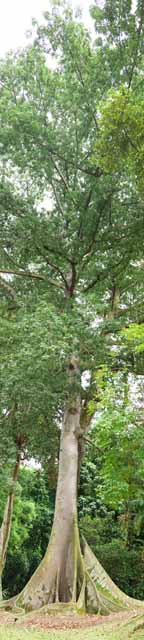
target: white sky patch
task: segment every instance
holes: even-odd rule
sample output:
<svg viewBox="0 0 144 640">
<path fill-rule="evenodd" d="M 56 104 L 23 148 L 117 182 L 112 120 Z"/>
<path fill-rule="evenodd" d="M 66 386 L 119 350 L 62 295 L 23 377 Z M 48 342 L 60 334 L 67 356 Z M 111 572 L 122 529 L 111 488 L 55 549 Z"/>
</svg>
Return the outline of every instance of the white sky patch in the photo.
<svg viewBox="0 0 144 640">
<path fill-rule="evenodd" d="M 42 469 L 42 467 L 41 463 L 37 461 L 32 457 L 30 460 L 23 459 L 25 460 L 21 461 L 21 465 L 23 468 L 23 466 L 25 467 L 32 468 L 36 470 Z"/>
<path fill-rule="evenodd" d="M 133 407 L 136 408 L 144 410 L 144 377 L 143 375 L 139 375 L 135 376 L 135 375 L 131 373 L 128 378 L 129 380 L 129 399 L 132 404 Z"/>
<path fill-rule="evenodd" d="M 21 0 L 4 0 L 4 2 L 0 1 L 0 56 L 2 56 L 9 50 L 25 46 L 26 42 L 26 32 L 31 30 L 31 26 L 32 18 L 36 18 L 40 24 L 42 23 L 43 17 L 43 12 L 50 10 L 51 4 L 49 0 L 25 0 L 24 2 Z M 87 28 L 91 28 L 91 19 L 89 13 L 89 9 L 92 3 L 92 0 L 71 0 L 71 4 L 74 9 L 79 8 L 83 11 L 83 19 Z"/>
<path fill-rule="evenodd" d="M 4 2 L 1 0 L 0 5 L 0 56 L 3 56 L 9 50 L 25 46 L 26 42 L 26 32 L 30 31 L 32 18 L 36 18 L 40 24 L 42 21 L 42 17 L 44 12 L 49 10 L 51 6 L 50 0 L 4 0 Z M 86 27 L 91 30 L 92 28 L 92 21 L 89 14 L 89 7 L 95 4 L 96 0 L 71 0 L 71 4 L 74 9 L 81 8 L 83 15 L 83 19 Z M 134 11 L 138 0 L 133 0 L 132 7 L 132 11 Z M 97 4 L 102 7 L 103 3 L 103 0 L 97 0 Z"/>
<path fill-rule="evenodd" d="M 91 372 L 89 370 L 85 370 L 82 375 L 81 380 L 82 387 L 83 389 L 87 389 L 89 387 L 91 379 Z"/>
</svg>

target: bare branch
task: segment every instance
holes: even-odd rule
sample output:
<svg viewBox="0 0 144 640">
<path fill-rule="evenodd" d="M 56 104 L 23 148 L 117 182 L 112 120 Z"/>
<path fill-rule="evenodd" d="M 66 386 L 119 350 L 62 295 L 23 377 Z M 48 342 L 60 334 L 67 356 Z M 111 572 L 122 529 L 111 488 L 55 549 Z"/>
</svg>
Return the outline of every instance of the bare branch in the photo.
<svg viewBox="0 0 144 640">
<path fill-rule="evenodd" d="M 55 159 L 52 159 L 54 166 L 56 170 L 64 185 L 67 191 L 69 191 L 69 186 L 66 179 L 61 170 L 58 166 L 54 160 Z"/>
<path fill-rule="evenodd" d="M 67 280 L 66 279 L 62 271 L 59 267 L 49 260 L 49 258 L 45 257 L 45 259 L 48 265 L 54 269 L 62 278 L 65 284 L 66 288 L 68 288 Z"/>
</svg>

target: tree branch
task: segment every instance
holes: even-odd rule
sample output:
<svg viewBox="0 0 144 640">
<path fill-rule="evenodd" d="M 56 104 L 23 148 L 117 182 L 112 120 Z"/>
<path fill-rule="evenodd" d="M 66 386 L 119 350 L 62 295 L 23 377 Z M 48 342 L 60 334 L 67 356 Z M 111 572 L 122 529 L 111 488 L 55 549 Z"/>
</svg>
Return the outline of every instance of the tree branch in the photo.
<svg viewBox="0 0 144 640">
<path fill-rule="evenodd" d="M 58 208 L 62 216 L 62 218 L 64 214 L 62 206 L 56 191 L 55 186 L 52 181 L 52 187 L 54 194 L 54 195 L 56 202 Z"/>
<path fill-rule="evenodd" d="M 95 249 L 95 245 L 96 235 L 99 228 L 99 225 L 106 207 L 109 203 L 109 200 L 111 203 L 111 198 L 114 193 L 115 193 L 115 189 L 113 189 L 108 195 L 107 199 L 104 202 L 100 210 L 98 217 L 96 221 L 95 227 L 93 233 L 92 239 L 88 246 L 86 254 L 85 253 L 82 259 L 83 264 L 82 265 L 82 269 L 83 269 L 85 265 L 85 260 L 87 265 L 90 259 L 93 254 Z"/>
<path fill-rule="evenodd" d="M 95 286 L 96 283 L 100 281 L 102 273 L 98 273 L 100 274 L 97 274 L 96 278 L 95 278 L 83 289 L 83 293 L 87 293 L 89 290 Z M 106 273 L 107 275 L 107 272 Z"/>
<path fill-rule="evenodd" d="M 92 187 L 89 191 L 89 193 L 87 194 L 85 203 L 84 208 L 84 212 L 86 212 L 88 208 L 91 201 L 92 194 L 93 192 Z M 77 234 L 79 238 L 82 230 L 83 222 L 83 216 L 81 216 L 81 218 L 79 226 L 78 232 Z"/>
<path fill-rule="evenodd" d="M 53 268 L 51 269 L 54 269 L 62 278 L 66 287 L 67 289 L 68 287 L 67 281 L 64 275 L 62 270 L 58 267 L 59 266 L 55 264 L 44 254 L 43 253 L 38 245 L 35 245 L 37 250 L 42 258 L 44 258 L 44 259 L 48 265 L 49 266 Z M 45 250 L 45 245 L 44 248 Z"/>
<path fill-rule="evenodd" d="M 23 271 L 15 269 L 1 269 L 0 267 L 0 273 L 15 275 L 23 277 L 27 277 L 29 278 L 36 279 L 47 282 L 47 277 L 43 275 L 37 274 L 32 273 L 28 271 Z M 62 288 L 63 290 L 63 286 L 54 281 L 50 279 L 49 282 L 52 286 L 54 286 L 58 288 Z"/>
<path fill-rule="evenodd" d="M 66 287 L 67 289 L 68 287 L 67 281 L 62 271 L 59 267 L 49 260 L 49 258 L 45 257 L 47 264 L 51 267 L 61 276 Z"/>
<path fill-rule="evenodd" d="M 97 451 L 99 452 L 97 453 L 103 453 L 103 449 L 98 446 L 86 436 L 84 434 L 83 438 L 86 443 L 87 444 L 91 446 Z"/>
<path fill-rule="evenodd" d="M 67 262 L 72 265 L 73 263 L 73 259 L 69 257 L 62 252 L 58 250 L 56 250 L 56 252 L 55 251 L 55 249 L 53 249 L 53 248 L 49 246 L 44 244 L 44 248 L 55 256 L 55 253 L 58 255 L 63 258 Z"/>
<path fill-rule="evenodd" d="M 69 186 L 65 177 L 61 171 L 61 169 L 59 168 L 54 160 L 55 159 L 52 159 L 53 163 L 54 166 L 56 170 L 64 185 L 67 191 L 69 191 Z"/>
</svg>

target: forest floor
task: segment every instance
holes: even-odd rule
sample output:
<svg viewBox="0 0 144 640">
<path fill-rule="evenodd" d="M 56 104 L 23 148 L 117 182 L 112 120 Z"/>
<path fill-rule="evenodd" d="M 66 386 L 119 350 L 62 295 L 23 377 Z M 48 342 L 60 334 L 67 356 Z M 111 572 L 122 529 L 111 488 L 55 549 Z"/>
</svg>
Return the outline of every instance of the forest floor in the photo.
<svg viewBox="0 0 144 640">
<path fill-rule="evenodd" d="M 0 640 L 88 640 L 144 640 L 144 610 L 135 611 L 131 612 L 125 612 L 117 614 L 112 614 L 108 616 L 98 616 L 92 615 L 72 616 L 68 615 L 62 616 L 55 616 L 47 615 L 43 616 L 37 613 L 33 615 L 28 614 L 19 618 L 9 613 L 3 612 L 0 613 Z"/>
</svg>

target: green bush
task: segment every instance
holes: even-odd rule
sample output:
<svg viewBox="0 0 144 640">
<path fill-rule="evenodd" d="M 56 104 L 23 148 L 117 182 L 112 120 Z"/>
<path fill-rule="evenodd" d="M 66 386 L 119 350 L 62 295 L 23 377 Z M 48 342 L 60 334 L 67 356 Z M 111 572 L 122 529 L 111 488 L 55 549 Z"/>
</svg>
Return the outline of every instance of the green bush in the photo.
<svg viewBox="0 0 144 640">
<path fill-rule="evenodd" d="M 110 543 L 96 546 L 95 548 L 95 552 L 98 558 L 108 573 L 117 585 L 125 592 L 129 595 L 136 598 L 140 599 L 144 599 L 144 567 L 143 550 L 128 549 L 124 547 L 124 543 L 119 540 L 114 540 Z"/>
<path fill-rule="evenodd" d="M 120 532 L 118 522 L 112 518 L 112 512 L 104 518 L 97 517 L 92 519 L 89 515 L 83 517 L 80 522 L 80 528 L 81 532 L 86 538 L 91 548 L 107 572 L 113 580 L 119 587 L 121 589 L 129 595 L 139 599 L 144 599 L 144 559 L 143 546 L 139 546 L 137 549 L 135 548 L 128 549 L 125 544 L 124 540 L 120 538 Z"/>
</svg>

